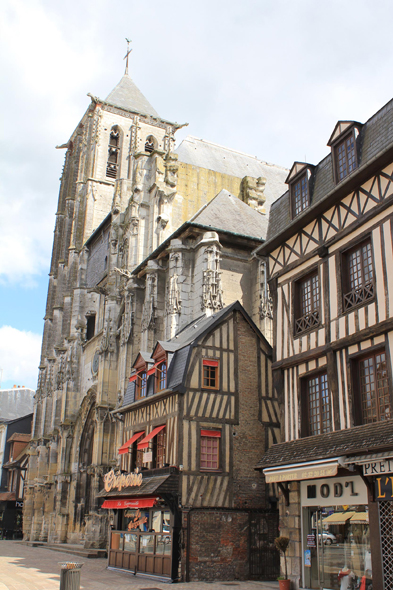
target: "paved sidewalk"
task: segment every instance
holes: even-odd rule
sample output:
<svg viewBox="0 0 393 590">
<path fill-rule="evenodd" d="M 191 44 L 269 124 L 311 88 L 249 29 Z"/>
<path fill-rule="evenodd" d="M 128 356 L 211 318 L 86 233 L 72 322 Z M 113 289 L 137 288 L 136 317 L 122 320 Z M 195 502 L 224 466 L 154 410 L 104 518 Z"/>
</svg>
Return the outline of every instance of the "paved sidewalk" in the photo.
<svg viewBox="0 0 393 590">
<path fill-rule="evenodd" d="M 85 559 L 63 552 L 56 552 L 40 547 L 29 547 L 14 541 L 0 540 L 0 590 L 59 590 L 60 582 L 60 563 L 64 561 L 76 561 L 84 564 L 81 571 L 81 590 L 119 590 L 127 588 L 129 590 L 168 590 L 172 587 L 177 590 L 249 590 L 278 590 L 278 582 L 222 582 L 208 583 L 202 582 L 180 583 L 173 586 L 153 580 L 115 572 L 106 569 L 108 559 Z"/>
</svg>

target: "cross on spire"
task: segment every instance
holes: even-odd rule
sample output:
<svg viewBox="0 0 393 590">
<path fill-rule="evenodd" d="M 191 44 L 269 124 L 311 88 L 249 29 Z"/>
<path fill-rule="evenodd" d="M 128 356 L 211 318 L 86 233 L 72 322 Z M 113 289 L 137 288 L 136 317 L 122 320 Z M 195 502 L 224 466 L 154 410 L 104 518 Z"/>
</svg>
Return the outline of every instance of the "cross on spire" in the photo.
<svg viewBox="0 0 393 590">
<path fill-rule="evenodd" d="M 127 52 L 125 57 L 123 58 L 126 60 L 125 75 L 128 75 L 128 57 L 129 55 L 132 51 L 133 50 L 129 48 L 129 44 L 131 43 L 131 40 L 127 38 L 126 37 L 127 45 Z"/>
</svg>

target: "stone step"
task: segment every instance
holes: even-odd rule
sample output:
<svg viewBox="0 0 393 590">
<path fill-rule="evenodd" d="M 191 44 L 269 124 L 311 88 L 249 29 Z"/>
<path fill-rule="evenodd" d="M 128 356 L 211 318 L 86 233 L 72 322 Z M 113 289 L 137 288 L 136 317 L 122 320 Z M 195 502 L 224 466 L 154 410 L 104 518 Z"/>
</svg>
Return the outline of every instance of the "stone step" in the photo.
<svg viewBox="0 0 393 590">
<path fill-rule="evenodd" d="M 96 548 L 88 549 L 84 548 L 83 545 L 69 544 L 52 544 L 44 542 L 34 541 L 21 541 L 20 543 L 28 546 L 35 547 L 39 547 L 46 548 L 53 551 L 68 553 L 74 555 L 90 559 L 93 558 L 107 558 L 107 551 L 104 549 L 94 549 Z"/>
</svg>

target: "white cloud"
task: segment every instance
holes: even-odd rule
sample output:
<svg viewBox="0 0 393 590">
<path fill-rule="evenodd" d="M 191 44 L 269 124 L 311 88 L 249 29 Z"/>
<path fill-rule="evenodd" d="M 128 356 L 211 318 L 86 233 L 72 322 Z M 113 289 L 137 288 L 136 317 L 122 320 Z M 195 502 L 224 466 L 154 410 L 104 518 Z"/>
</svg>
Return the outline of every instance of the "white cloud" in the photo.
<svg viewBox="0 0 393 590">
<path fill-rule="evenodd" d="M 2 326 L 0 329 L 0 367 L 3 371 L 2 380 L 3 384 L 11 381 L 16 384 L 36 389 L 42 337 L 41 335 L 19 330 L 9 326 Z"/>
</svg>

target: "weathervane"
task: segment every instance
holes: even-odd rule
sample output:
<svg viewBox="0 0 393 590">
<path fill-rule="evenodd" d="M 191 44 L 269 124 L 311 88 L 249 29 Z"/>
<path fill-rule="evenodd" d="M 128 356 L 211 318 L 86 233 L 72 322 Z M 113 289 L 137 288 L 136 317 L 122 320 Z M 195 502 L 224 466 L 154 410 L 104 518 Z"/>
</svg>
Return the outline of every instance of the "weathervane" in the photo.
<svg viewBox="0 0 393 590">
<path fill-rule="evenodd" d="M 128 75 L 128 57 L 132 50 L 132 49 L 129 48 L 129 44 L 133 41 L 127 38 L 126 37 L 127 45 L 127 52 L 125 57 L 123 58 L 126 59 L 125 75 Z"/>
</svg>

